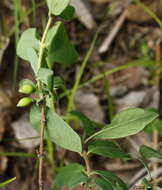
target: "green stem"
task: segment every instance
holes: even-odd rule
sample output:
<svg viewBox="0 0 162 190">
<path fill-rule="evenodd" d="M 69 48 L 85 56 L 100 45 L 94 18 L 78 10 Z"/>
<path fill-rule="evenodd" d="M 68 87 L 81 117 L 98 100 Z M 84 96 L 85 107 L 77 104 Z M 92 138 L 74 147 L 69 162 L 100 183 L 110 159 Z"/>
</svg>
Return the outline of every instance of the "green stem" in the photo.
<svg viewBox="0 0 162 190">
<path fill-rule="evenodd" d="M 91 84 L 96 82 L 97 81 L 102 79 L 106 76 L 108 76 L 119 71 L 129 68 L 139 66 L 149 65 L 148 64 L 147 62 L 139 62 L 133 61 L 135 62 L 132 62 L 128 64 L 123 65 L 118 67 L 116 67 L 112 69 L 102 73 L 94 77 L 79 85 L 78 88 L 82 88 L 87 86 Z M 68 95 L 72 92 L 72 89 L 68 90 L 64 93 L 63 92 L 60 96 L 60 98 L 62 98 Z"/>
<path fill-rule="evenodd" d="M 52 141 L 49 139 L 47 139 L 47 143 L 48 153 L 48 157 L 53 170 L 55 170 L 55 166 L 54 153 L 54 147 Z"/>
<path fill-rule="evenodd" d="M 88 177 L 90 176 L 91 172 L 91 170 L 89 158 L 87 152 L 83 152 L 81 155 L 84 160 L 86 165 L 86 169 Z"/>
<path fill-rule="evenodd" d="M 43 34 L 40 44 L 39 54 L 38 59 L 38 70 L 41 68 L 42 64 L 42 60 L 45 47 L 45 40 L 49 29 L 52 22 L 52 17 L 53 16 L 49 15 L 48 21 Z M 37 78 L 37 85 L 39 90 L 41 91 L 41 83 Z M 41 92 L 40 94 L 40 98 L 42 96 Z"/>
<path fill-rule="evenodd" d="M 32 154 L 23 152 L 0 152 L 0 156 L 4 156 L 13 157 L 29 157 L 36 158 L 37 157 L 36 154 Z"/>
<path fill-rule="evenodd" d="M 110 120 L 111 122 L 113 118 L 113 107 L 112 96 L 110 94 L 110 87 L 109 82 L 105 76 L 104 79 L 104 86 L 105 94 L 107 95 L 107 99 L 108 111 L 108 117 Z"/>
<path fill-rule="evenodd" d="M 36 4 L 35 0 L 32 0 L 32 4 L 33 12 L 33 25 L 36 26 Z"/>
<path fill-rule="evenodd" d="M 52 22 L 52 17 L 53 16 L 49 15 L 49 18 L 45 29 L 43 34 L 42 39 L 40 43 L 40 48 L 38 62 L 38 69 L 41 68 L 43 55 L 45 46 L 44 42 L 45 44 L 45 39 L 49 29 Z"/>
<path fill-rule="evenodd" d="M 14 5 L 15 9 L 14 13 L 15 27 L 15 49 L 17 46 L 17 42 L 18 44 L 20 30 L 19 29 L 19 25 L 20 23 L 19 18 L 19 14 L 21 13 L 19 13 L 21 2 L 21 0 L 14 0 Z M 15 55 L 14 66 L 13 77 L 13 81 L 12 86 L 13 90 L 15 90 L 17 77 L 18 69 L 18 67 L 19 63 L 17 55 Z"/>
<path fill-rule="evenodd" d="M 75 83 L 71 91 L 71 93 L 69 97 L 69 102 L 67 108 L 67 112 L 70 112 L 73 108 L 73 104 L 74 98 L 80 82 L 82 76 L 84 72 L 85 68 L 92 53 L 93 52 L 96 41 L 97 40 L 98 32 L 96 32 L 96 33 L 89 49 L 86 56 L 85 57 L 83 61 L 79 72 L 75 81 Z"/>
<path fill-rule="evenodd" d="M 16 180 L 16 177 L 15 177 L 13 178 L 12 178 L 2 183 L 0 183 L 0 188 L 5 186 L 9 184 L 10 183 L 11 183 Z"/>
<path fill-rule="evenodd" d="M 19 24 L 22 24 L 25 20 L 27 17 L 28 16 L 34 12 L 34 10 L 38 9 L 39 8 L 45 5 L 45 1 L 43 2 L 39 2 L 41 3 L 36 4 L 35 9 L 34 8 L 34 7 L 31 8 L 27 10 L 25 16 L 24 15 L 23 19 L 20 20 Z M 6 34 L 6 37 L 10 37 L 11 36 L 15 33 L 16 29 L 16 26 L 13 26 L 10 31 Z"/>
</svg>

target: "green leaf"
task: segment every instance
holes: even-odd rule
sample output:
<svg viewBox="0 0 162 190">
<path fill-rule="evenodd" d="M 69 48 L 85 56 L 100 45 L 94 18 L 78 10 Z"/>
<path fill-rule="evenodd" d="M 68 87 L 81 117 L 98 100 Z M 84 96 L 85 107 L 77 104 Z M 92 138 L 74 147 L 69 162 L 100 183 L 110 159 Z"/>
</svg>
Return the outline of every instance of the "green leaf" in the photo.
<svg viewBox="0 0 162 190">
<path fill-rule="evenodd" d="M 155 190 L 162 190 L 162 188 L 160 187 L 155 187 Z"/>
<path fill-rule="evenodd" d="M 47 0 L 47 2 L 49 10 L 50 13 L 56 15 L 57 16 L 61 14 L 66 8 L 68 5 L 70 1 L 71 0 Z"/>
<path fill-rule="evenodd" d="M 65 20 L 68 21 L 72 19 L 74 15 L 75 11 L 75 8 L 74 7 L 69 5 L 70 6 L 67 6 L 65 10 L 61 13 L 60 17 Z"/>
<path fill-rule="evenodd" d="M 49 108 L 49 111 L 47 113 L 47 127 L 49 136 L 53 142 L 54 142 L 58 145 L 66 149 L 76 152 L 82 152 L 82 149 L 81 140 L 78 134 L 64 121 L 61 117 L 51 110 Z"/>
<path fill-rule="evenodd" d="M 52 68 L 52 64 L 55 62 L 67 65 L 68 64 L 72 64 L 77 60 L 78 56 L 78 54 L 74 47 L 69 40 L 66 32 L 64 28 L 64 26 L 61 22 L 57 22 L 56 25 L 51 28 L 48 33 L 46 39 L 47 54 L 47 58 L 48 64 L 50 64 Z"/>
<path fill-rule="evenodd" d="M 28 56 L 28 60 L 30 63 L 33 70 L 36 75 L 37 75 L 38 69 L 38 56 L 36 52 L 33 48 L 28 48 L 26 51 Z"/>
<path fill-rule="evenodd" d="M 83 166 L 79 165 L 81 164 L 74 163 L 72 164 L 71 164 L 60 169 L 60 170 L 57 176 L 56 177 L 56 184 L 58 188 L 62 187 L 66 185 L 69 187 L 73 187 L 78 184 L 82 182 L 86 182 L 88 179 L 89 178 L 85 175 L 85 171 L 83 167 Z"/>
<path fill-rule="evenodd" d="M 80 119 L 82 123 L 84 128 L 87 135 L 92 135 L 94 133 L 95 129 L 94 122 L 90 120 L 90 119 L 81 112 L 76 110 L 69 113 L 74 116 L 75 116 L 79 119 Z"/>
<path fill-rule="evenodd" d="M 128 190 L 127 186 L 126 185 L 119 177 L 112 173 L 108 171 L 96 170 L 98 171 L 93 172 L 95 173 L 101 177 L 105 180 L 110 183 L 113 188 L 113 190 L 118 190 L 116 189 L 121 190 Z"/>
<path fill-rule="evenodd" d="M 162 132 L 162 120 L 156 119 L 155 120 L 151 122 L 148 126 L 146 126 L 144 130 L 145 132 L 151 134 L 154 130 L 158 130 L 161 134 Z"/>
<path fill-rule="evenodd" d="M 10 183 L 11 183 L 16 180 L 16 177 L 12 178 L 8 180 L 4 181 L 6 182 L 0 183 L 0 188 L 5 186 L 9 184 Z"/>
<path fill-rule="evenodd" d="M 142 130 L 159 115 L 155 113 L 149 111 L 145 111 L 142 109 L 136 108 L 132 108 L 120 112 L 114 117 L 111 124 L 107 126 L 105 126 L 105 128 L 91 136 L 90 138 L 96 137 L 94 138 L 109 139 L 113 139 L 122 138 L 128 136 L 133 135 L 141 131 Z"/>
<path fill-rule="evenodd" d="M 33 128 L 38 132 L 40 132 L 40 127 L 41 119 L 42 115 L 39 107 L 35 105 L 33 105 L 30 110 L 30 121 L 32 125 Z"/>
<path fill-rule="evenodd" d="M 49 30 L 46 37 L 45 42 L 47 49 L 49 49 L 51 45 L 53 40 L 57 34 L 59 30 L 60 26 L 62 23 L 60 22 L 56 22 L 54 26 Z"/>
<path fill-rule="evenodd" d="M 143 145 L 141 146 L 139 151 L 141 155 L 145 158 L 162 158 L 162 153 L 158 151 L 153 149 L 150 147 Z"/>
<path fill-rule="evenodd" d="M 39 80 L 45 84 L 48 85 L 50 77 L 54 75 L 52 74 L 54 74 L 52 70 L 45 68 L 40 68 L 37 75 Z"/>
<path fill-rule="evenodd" d="M 54 75 L 49 75 L 47 79 L 47 86 L 49 90 L 49 91 L 53 92 L 54 82 Z"/>
<path fill-rule="evenodd" d="M 54 76 L 54 82 L 53 86 L 55 89 L 60 88 L 64 86 L 64 82 L 63 82 L 62 78 L 58 77 L 59 76 Z"/>
<path fill-rule="evenodd" d="M 35 86 L 34 82 L 28 79 L 24 79 L 20 81 L 19 86 L 22 86 L 27 84 L 31 85 L 35 87 Z"/>
<path fill-rule="evenodd" d="M 103 190 L 113 190 L 113 187 L 111 185 L 111 183 L 110 183 L 104 179 L 100 178 L 96 178 L 95 181 L 96 184 Z"/>
<path fill-rule="evenodd" d="M 38 50 L 39 48 L 39 41 L 37 36 L 38 36 L 36 32 L 36 29 L 34 28 L 30 28 L 28 29 L 22 33 L 22 34 L 18 43 L 17 48 L 17 55 L 23 59 L 27 61 L 30 61 L 30 53 L 29 55 L 28 49 L 32 49 L 31 48 Z"/>
<path fill-rule="evenodd" d="M 50 138 L 51 140 L 51 141 L 64 148 L 75 152 L 82 152 L 82 149 L 81 140 L 79 136 L 63 119 L 57 114 L 50 109 L 47 109 L 46 116 L 46 137 Z M 34 129 L 36 129 L 39 133 L 40 129 L 41 113 L 39 107 L 35 105 L 33 105 L 30 112 L 30 120 Z"/>
<path fill-rule="evenodd" d="M 107 140 L 103 141 L 97 140 L 95 141 L 93 141 L 88 144 L 88 153 L 92 153 L 103 156 L 111 158 L 124 158 L 129 159 L 130 157 L 129 155 L 124 153 L 121 148 L 117 145 L 117 143 L 110 141 L 105 141 Z"/>
<path fill-rule="evenodd" d="M 148 180 L 145 178 L 142 180 L 142 187 L 143 185 L 144 189 L 148 189 L 146 190 L 151 189 L 152 189 L 152 184 L 150 184 Z"/>
</svg>

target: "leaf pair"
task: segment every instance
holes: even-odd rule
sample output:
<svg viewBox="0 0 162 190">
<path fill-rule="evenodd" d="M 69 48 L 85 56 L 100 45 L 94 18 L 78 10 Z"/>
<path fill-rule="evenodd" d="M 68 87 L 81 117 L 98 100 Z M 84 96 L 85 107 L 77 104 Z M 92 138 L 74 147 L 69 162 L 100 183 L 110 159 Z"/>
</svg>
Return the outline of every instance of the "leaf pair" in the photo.
<svg viewBox="0 0 162 190">
<path fill-rule="evenodd" d="M 77 52 L 69 40 L 67 34 L 63 25 L 61 22 L 56 22 L 56 24 L 51 28 L 47 34 L 47 35 L 44 46 L 45 50 L 45 59 L 47 63 L 45 64 L 50 68 L 52 68 L 53 63 L 55 62 L 63 64 L 70 64 L 74 63 L 77 59 L 78 58 L 78 54 Z M 39 36 L 35 28 L 30 28 L 23 32 L 23 33 L 21 37 L 20 38 L 17 48 L 17 55 L 23 59 L 30 62 L 33 70 L 36 75 L 37 75 L 38 71 L 38 52 L 40 47 L 39 40 Z"/>
<path fill-rule="evenodd" d="M 58 188 L 62 187 L 66 185 L 69 187 L 73 187 L 78 184 L 89 181 L 90 183 L 90 180 L 86 174 L 84 167 L 76 163 L 72 164 L 71 164 L 60 169 L 58 174 L 56 178 L 56 184 Z M 95 177 L 95 182 L 97 186 L 98 186 L 103 190 L 128 190 L 127 186 L 119 177 L 112 173 L 108 171 L 97 170 L 92 172 L 91 175 L 97 175 L 96 179 Z M 140 149 L 140 152 L 143 157 L 148 158 L 154 157 L 161 158 L 162 158 L 162 153 L 158 152 L 151 148 L 143 145 Z"/>
<path fill-rule="evenodd" d="M 73 163 L 75 164 L 71 164 L 60 169 L 58 174 L 56 178 L 56 184 L 58 188 L 62 187 L 66 185 L 69 187 L 73 187 L 81 183 L 89 181 L 89 183 L 91 183 L 90 179 L 89 179 L 83 166 L 79 165 L 81 164 Z M 114 174 L 110 172 L 106 171 L 96 170 L 98 171 L 94 171 L 91 175 L 97 175 L 97 177 L 95 180 L 95 182 L 101 189 L 106 190 L 126 190 L 128 189 L 125 183 L 118 177 Z"/>
</svg>

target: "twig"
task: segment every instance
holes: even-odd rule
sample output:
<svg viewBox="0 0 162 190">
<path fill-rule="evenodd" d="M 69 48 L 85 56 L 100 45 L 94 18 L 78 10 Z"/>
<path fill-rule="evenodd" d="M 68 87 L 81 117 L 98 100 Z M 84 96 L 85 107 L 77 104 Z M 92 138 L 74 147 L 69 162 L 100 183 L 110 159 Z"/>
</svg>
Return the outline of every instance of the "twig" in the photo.
<svg viewBox="0 0 162 190">
<path fill-rule="evenodd" d="M 160 178 L 155 179 L 150 183 L 152 184 L 159 184 L 157 183 L 162 182 L 162 177 L 158 177 Z"/>
<path fill-rule="evenodd" d="M 103 43 L 100 47 L 98 51 L 100 52 L 98 53 L 103 53 L 107 51 L 108 51 L 109 48 L 112 42 L 116 36 L 124 22 L 127 16 L 127 10 L 125 10 L 118 19 L 116 23 L 109 34 L 108 35 Z"/>
<path fill-rule="evenodd" d="M 111 162 L 111 165 L 107 164 L 105 166 L 106 169 L 114 172 L 115 171 L 126 171 L 136 169 L 141 167 L 141 164 L 139 163 L 134 163 L 128 164 L 130 163 L 126 164 L 122 165 L 124 164 L 118 164 L 114 163 L 112 164 Z"/>
<path fill-rule="evenodd" d="M 130 190 L 145 190 L 144 187 L 140 186 L 134 186 L 129 189 Z"/>
<path fill-rule="evenodd" d="M 126 138 L 130 144 L 134 149 L 137 153 L 139 149 L 139 146 L 135 141 L 133 138 L 127 137 Z"/>
<path fill-rule="evenodd" d="M 158 143 L 159 137 L 158 139 L 159 135 L 157 130 L 154 130 L 153 133 L 153 145 L 154 149 L 158 150 Z M 155 163 L 153 165 L 153 171 L 156 171 L 158 168 L 158 164 L 155 160 Z M 155 182 L 154 184 L 154 188 L 156 186 Z"/>
<path fill-rule="evenodd" d="M 43 190 L 43 185 L 44 187 L 43 180 L 43 168 L 44 152 L 44 134 L 46 122 L 45 110 L 45 106 L 43 103 L 41 113 L 42 113 L 41 124 L 40 140 L 39 155 L 39 190 Z"/>
<path fill-rule="evenodd" d="M 43 180 L 43 169 L 44 153 L 44 133 L 46 122 L 45 124 L 46 120 L 45 105 L 45 103 L 43 100 L 41 112 L 42 113 L 41 122 L 41 126 L 40 139 L 39 156 L 39 177 L 38 175 L 39 190 L 43 190 L 44 189 Z M 42 65 L 42 61 L 45 45 L 44 45 L 46 37 L 47 34 L 49 29 L 52 22 L 52 17 L 53 16 L 49 15 L 48 21 L 46 26 L 40 43 L 40 47 L 38 61 L 38 70 L 40 69 Z M 41 82 L 38 78 L 37 80 L 37 84 L 39 89 L 41 90 L 42 83 Z M 40 98 L 44 97 L 42 96 L 44 95 L 40 93 Z"/>
<path fill-rule="evenodd" d="M 144 187 L 140 186 L 134 186 L 129 189 L 130 190 L 145 190 Z"/>
<path fill-rule="evenodd" d="M 137 173 L 133 176 L 132 177 L 129 183 L 129 186 L 134 185 L 132 184 L 136 184 L 134 183 L 138 181 L 138 179 L 142 178 L 142 177 L 146 172 L 146 168 L 140 168 L 142 169 L 137 172 L 139 173 Z M 149 168 L 152 167 L 152 166 L 155 162 L 153 159 L 148 165 Z M 155 176 L 156 171 L 154 171 L 154 174 L 152 171 L 151 175 L 152 177 L 156 177 Z M 158 169 L 156 170 L 158 171 L 160 170 Z M 159 174 L 158 172 L 158 174 L 157 177 Z M 155 175 L 152 175 L 153 174 Z"/>
<path fill-rule="evenodd" d="M 151 172 L 151 174 L 152 178 L 156 178 L 158 176 L 162 173 L 162 167 L 160 167 L 155 171 Z M 142 181 L 145 177 L 147 179 L 150 177 L 147 175 L 146 175 L 142 177 L 141 175 L 141 179 L 136 182 L 135 185 L 131 186 L 133 187 L 135 186 L 139 187 L 140 186 Z M 133 188 L 131 189 L 133 190 Z"/>
<path fill-rule="evenodd" d="M 132 177 L 130 181 L 129 180 L 129 185 L 132 185 L 140 178 L 146 173 L 146 169 L 144 168 L 142 168 L 142 169 L 137 172 L 139 173 L 137 173 L 133 176 Z"/>
</svg>

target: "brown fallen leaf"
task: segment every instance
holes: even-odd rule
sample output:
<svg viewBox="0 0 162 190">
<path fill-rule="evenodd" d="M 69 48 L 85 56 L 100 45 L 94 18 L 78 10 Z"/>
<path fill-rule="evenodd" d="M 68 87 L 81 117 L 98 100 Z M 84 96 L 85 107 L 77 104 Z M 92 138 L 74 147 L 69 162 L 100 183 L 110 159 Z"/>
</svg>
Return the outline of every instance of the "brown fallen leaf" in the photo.
<svg viewBox="0 0 162 190">
<path fill-rule="evenodd" d="M 145 72 L 140 68 L 142 67 L 131 67 L 133 68 L 128 68 L 124 70 L 117 72 L 109 76 L 108 79 L 111 86 L 117 86 L 118 84 L 122 84 L 128 88 L 126 89 L 133 89 L 138 87 L 141 83 L 142 78 L 145 77 Z M 120 57 L 112 63 L 112 66 L 115 67 L 127 64 L 133 61 L 130 57 L 124 56 L 122 56 Z"/>
<path fill-rule="evenodd" d="M 128 20 L 138 23 L 143 23 L 153 21 L 153 20 L 149 14 L 145 12 L 145 10 L 141 7 L 135 4 L 132 4 L 128 6 L 127 9 L 128 12 L 127 17 Z M 152 11 L 158 16 L 161 18 L 162 18 L 162 8 L 160 4 L 160 1 L 152 1 L 148 0 L 145 0 L 141 1 L 141 2 Z"/>
</svg>

